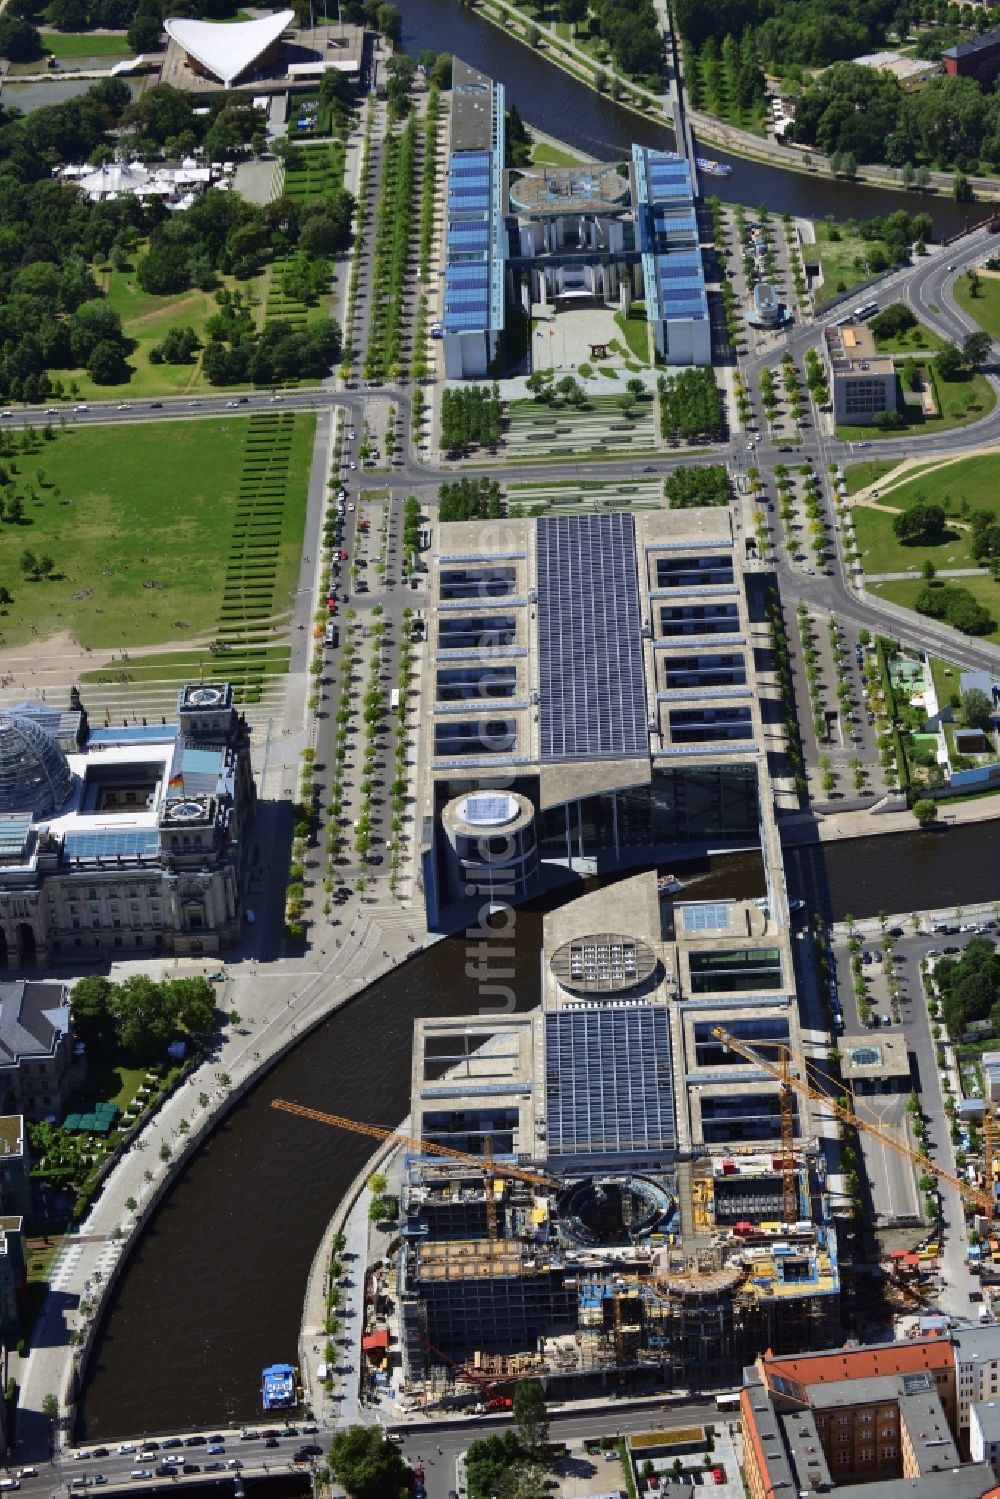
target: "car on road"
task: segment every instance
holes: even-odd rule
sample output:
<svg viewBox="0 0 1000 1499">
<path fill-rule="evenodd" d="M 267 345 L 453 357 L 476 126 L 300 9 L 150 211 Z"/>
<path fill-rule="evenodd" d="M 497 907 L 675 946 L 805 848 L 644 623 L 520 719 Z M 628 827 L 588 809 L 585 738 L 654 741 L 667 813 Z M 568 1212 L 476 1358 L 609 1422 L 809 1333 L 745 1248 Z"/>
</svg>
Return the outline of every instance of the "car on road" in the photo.
<svg viewBox="0 0 1000 1499">
<path fill-rule="evenodd" d="M 932 948 L 927 950 L 926 957 L 934 957 L 942 955 L 942 949 L 938 948 Z"/>
<path fill-rule="evenodd" d="M 862 954 L 862 963 L 867 966 L 873 962 L 873 955 L 871 951 L 865 950 Z"/>
<path fill-rule="evenodd" d="M 229 1470 L 240 1470 L 244 1467 L 244 1463 L 238 1458 L 232 1458 L 228 1460 L 226 1465 Z"/>
<path fill-rule="evenodd" d="M 194 1462 L 186 1461 L 183 1465 L 182 1472 L 186 1475 L 196 1474 L 201 1472 L 201 1465 Z"/>
<path fill-rule="evenodd" d="M 268 1436 L 264 1442 L 265 1447 L 270 1448 L 275 1448 L 279 1446 L 279 1439 L 275 1436 Z"/>
<path fill-rule="evenodd" d="M 130 1471 L 129 1476 L 130 1480 L 147 1480 L 152 1479 L 154 1475 L 151 1470 L 143 1468 L 139 1468 Z"/>
<path fill-rule="evenodd" d="M 163 403 L 159 401 L 155 401 L 150 403 L 149 409 L 156 410 L 163 409 Z"/>
<path fill-rule="evenodd" d="M 302 1425 L 301 1430 L 304 1434 L 312 1434 L 319 1432 L 319 1425 L 315 1422 L 307 1422 Z M 313 1446 L 310 1450 L 319 1453 L 323 1450 L 319 1447 Z"/>
<path fill-rule="evenodd" d="M 80 413 L 84 413 L 89 410 L 89 406 L 85 403 L 80 403 L 74 408 L 75 412 Z"/>
<path fill-rule="evenodd" d="M 261 1436 L 259 1429 L 247 1428 L 241 1432 L 241 1440 L 259 1440 Z"/>
<path fill-rule="evenodd" d="M 211 1462 L 203 1465 L 203 1472 L 207 1473 L 212 1472 L 225 1471 L 225 1464 L 222 1462 Z"/>
<path fill-rule="evenodd" d="M 135 1443 L 129 1442 L 124 1442 L 119 1445 L 117 1450 L 119 1455 L 128 1455 L 133 1453 L 136 1451 L 136 1447 Z"/>
<path fill-rule="evenodd" d="M 160 1463 L 155 1470 L 155 1476 L 160 1477 L 173 1477 L 175 1471 L 172 1465 L 165 1463 Z"/>
<path fill-rule="evenodd" d="M 163 1439 L 161 1445 L 162 1450 L 174 1449 L 183 1446 L 183 1440 L 178 1436 L 173 1436 Z"/>
<path fill-rule="evenodd" d="M 237 409 L 239 405 L 238 401 L 234 399 L 226 402 L 226 409 Z"/>
<path fill-rule="evenodd" d="M 944 955 L 952 955 L 959 954 L 962 950 L 960 946 L 956 945 L 948 945 L 943 949 Z"/>
<path fill-rule="evenodd" d="M 186 1438 L 184 1445 L 187 1447 L 206 1445 L 207 1439 L 204 1435 L 196 1434 Z M 210 975 L 211 980 L 215 978 L 215 975 Z"/>
<path fill-rule="evenodd" d="M 224 1444 L 217 1442 L 212 1442 L 207 1449 L 208 1455 L 214 1455 L 224 1453 L 225 1449 Z"/>
</svg>

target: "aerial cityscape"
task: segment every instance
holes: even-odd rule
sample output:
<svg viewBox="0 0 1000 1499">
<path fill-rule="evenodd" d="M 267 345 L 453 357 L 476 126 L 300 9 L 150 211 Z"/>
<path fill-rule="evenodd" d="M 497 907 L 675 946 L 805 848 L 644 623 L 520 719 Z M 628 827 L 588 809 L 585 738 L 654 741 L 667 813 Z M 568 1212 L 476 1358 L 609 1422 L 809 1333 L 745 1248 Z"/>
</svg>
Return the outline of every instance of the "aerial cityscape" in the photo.
<svg viewBox="0 0 1000 1499">
<path fill-rule="evenodd" d="M 993 827 L 1000 805 L 1000 8 L 899 0 L 358 0 L 240 8 L 230 0 L 0 0 L 0 1487 L 39 1497 L 191 1490 L 195 1499 L 637 1499 L 706 1486 L 726 1499 L 831 1493 L 846 1499 L 1000 1499 L 1000 889 Z"/>
</svg>

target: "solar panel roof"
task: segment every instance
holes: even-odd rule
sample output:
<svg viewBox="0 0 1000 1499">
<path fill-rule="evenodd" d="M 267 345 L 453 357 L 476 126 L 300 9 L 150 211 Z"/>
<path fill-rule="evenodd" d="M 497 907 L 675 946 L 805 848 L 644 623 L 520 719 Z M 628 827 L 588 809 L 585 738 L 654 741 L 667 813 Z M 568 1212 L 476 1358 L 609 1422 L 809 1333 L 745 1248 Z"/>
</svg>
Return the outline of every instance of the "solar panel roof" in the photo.
<svg viewBox="0 0 1000 1499">
<path fill-rule="evenodd" d="M 538 611 L 541 756 L 546 760 L 646 755 L 649 746 L 633 519 L 628 513 L 551 517 L 538 520 Z"/>
<path fill-rule="evenodd" d="M 113 858 L 119 855 L 132 858 L 153 856 L 157 854 L 159 845 L 158 834 L 155 829 L 111 829 L 67 833 L 62 841 L 65 857 L 84 859 L 102 857 Z"/>
<path fill-rule="evenodd" d="M 550 1155 L 624 1153 L 671 1149 L 675 1140 L 674 1106 L 669 1028 L 665 1008 L 651 1006 L 599 1007 L 559 1011 L 546 1015 L 546 1106 Z"/>
</svg>

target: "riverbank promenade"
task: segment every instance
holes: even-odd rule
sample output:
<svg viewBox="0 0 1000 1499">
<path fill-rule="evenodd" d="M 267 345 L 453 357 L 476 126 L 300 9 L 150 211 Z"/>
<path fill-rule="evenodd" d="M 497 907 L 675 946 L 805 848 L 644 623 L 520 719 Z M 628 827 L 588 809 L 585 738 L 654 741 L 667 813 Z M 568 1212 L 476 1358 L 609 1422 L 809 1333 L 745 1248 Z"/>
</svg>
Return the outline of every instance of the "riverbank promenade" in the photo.
<svg viewBox="0 0 1000 1499">
<path fill-rule="evenodd" d="M 342 925 L 315 928 L 315 941 L 302 956 L 265 963 L 259 957 L 263 936 L 260 925 L 250 928 L 246 951 L 229 963 L 219 1007 L 240 1017 L 227 1028 L 212 1057 L 196 1066 L 115 1166 L 87 1216 L 66 1239 L 52 1267 L 50 1286 L 25 1359 L 11 1354 L 10 1372 L 19 1386 L 16 1462 L 46 1457 L 49 1449 L 49 1423 L 42 1411 L 47 1396 L 56 1395 L 62 1418 L 71 1417 L 80 1375 L 107 1296 L 146 1223 L 185 1156 L 205 1139 L 228 1106 L 278 1057 L 312 1027 L 422 948 L 427 940 L 421 904 L 356 897 L 342 909 Z M 173 978 L 218 968 L 218 961 L 177 960 L 166 963 L 122 963 L 110 975 L 118 980 L 135 971 Z M 256 830 L 262 849 L 270 846 L 268 819 L 278 813 L 265 803 Z"/>
</svg>

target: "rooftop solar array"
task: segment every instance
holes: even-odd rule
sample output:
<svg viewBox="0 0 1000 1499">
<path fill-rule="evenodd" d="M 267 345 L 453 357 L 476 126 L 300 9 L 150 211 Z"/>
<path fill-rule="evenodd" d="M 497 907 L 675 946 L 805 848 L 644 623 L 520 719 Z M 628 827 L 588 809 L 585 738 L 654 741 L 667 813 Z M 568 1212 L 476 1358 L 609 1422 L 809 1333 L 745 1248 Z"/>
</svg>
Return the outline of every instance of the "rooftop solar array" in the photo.
<svg viewBox="0 0 1000 1499">
<path fill-rule="evenodd" d="M 122 858 L 148 858 L 157 856 L 159 845 L 157 829 L 140 829 L 100 830 L 66 833 L 63 842 L 63 850 L 66 859 Z"/>
<path fill-rule="evenodd" d="M 647 1005 L 613 1006 L 604 1004 L 585 1009 L 557 1011 L 546 1016 L 546 1096 L 549 1155 L 628 1153 L 670 1150 L 675 1142 L 674 1102 L 668 1018 L 665 1008 Z"/>
<path fill-rule="evenodd" d="M 683 905 L 681 909 L 682 925 L 685 932 L 692 932 L 728 929 L 728 904 L 724 902 L 707 902 L 702 904 Z"/>
<path fill-rule="evenodd" d="M 648 755 L 649 744 L 633 517 L 625 512 L 605 515 L 544 517 L 537 522 L 537 570 L 541 757 L 543 761 Z"/>
</svg>

